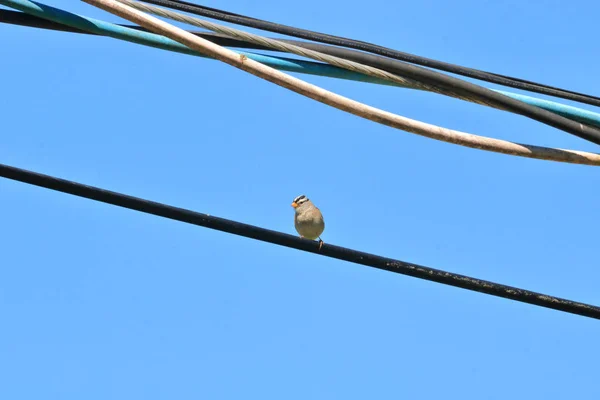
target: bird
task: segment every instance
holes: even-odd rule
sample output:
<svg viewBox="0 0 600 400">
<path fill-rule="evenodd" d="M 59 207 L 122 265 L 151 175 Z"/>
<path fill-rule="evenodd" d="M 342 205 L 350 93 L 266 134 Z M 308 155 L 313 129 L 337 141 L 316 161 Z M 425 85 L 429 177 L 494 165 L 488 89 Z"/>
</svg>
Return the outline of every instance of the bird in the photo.
<svg viewBox="0 0 600 400">
<path fill-rule="evenodd" d="M 300 237 L 312 240 L 319 239 L 319 251 L 324 243 L 320 237 L 324 230 L 325 225 L 322 213 L 312 202 L 306 195 L 298 195 L 293 201 L 291 205 L 295 210 L 294 222 L 296 231 L 299 233 Z"/>
</svg>

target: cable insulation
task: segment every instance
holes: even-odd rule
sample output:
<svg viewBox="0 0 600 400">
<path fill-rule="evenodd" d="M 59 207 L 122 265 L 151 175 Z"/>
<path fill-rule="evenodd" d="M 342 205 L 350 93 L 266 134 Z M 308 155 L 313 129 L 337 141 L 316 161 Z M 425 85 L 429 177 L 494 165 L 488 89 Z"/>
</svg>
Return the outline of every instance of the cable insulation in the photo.
<svg viewBox="0 0 600 400">
<path fill-rule="evenodd" d="M 0 176 L 9 179 L 64 193 L 89 199 L 153 215 L 278 245 L 313 253 L 320 256 L 324 256 L 426 280 L 538 306 L 596 319 L 600 319 L 600 307 L 555 297 L 539 293 L 427 267 L 324 243 L 320 249 L 318 242 L 263 228 L 192 211 L 123 194 L 2 164 L 0 164 Z"/>
</svg>

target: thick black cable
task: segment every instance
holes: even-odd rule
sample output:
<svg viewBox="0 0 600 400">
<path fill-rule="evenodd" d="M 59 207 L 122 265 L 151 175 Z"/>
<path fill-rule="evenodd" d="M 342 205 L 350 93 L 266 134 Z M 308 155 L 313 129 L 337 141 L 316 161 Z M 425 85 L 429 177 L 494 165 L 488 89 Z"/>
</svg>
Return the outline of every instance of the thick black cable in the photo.
<svg viewBox="0 0 600 400">
<path fill-rule="evenodd" d="M 288 234 L 167 205 L 58 178 L 6 165 L 0 163 L 0 176 L 9 179 L 81 197 L 166 218 L 225 232 L 316 254 L 414 277 L 508 299 L 596 319 L 600 319 L 600 307 L 555 297 L 435 269 L 324 243 L 320 250 L 319 243 Z"/>
<path fill-rule="evenodd" d="M 182 11 L 219 20 L 253 28 L 328 44 L 360 50 L 399 60 L 485 81 L 505 86 L 575 101 L 600 107 L 600 97 L 593 96 L 507 76 L 461 66 L 414 55 L 370 43 L 308 30 L 275 23 L 179 0 L 139 0 L 144 2 Z"/>
<path fill-rule="evenodd" d="M 315 43 L 308 43 L 303 41 L 283 40 L 283 41 L 378 68 L 417 80 L 435 88 L 440 92 L 449 96 L 474 99 L 484 104 L 514 113 L 522 115 L 562 130 L 594 143 L 600 144 L 600 129 L 537 107 L 509 97 L 491 90 L 435 71 L 383 57 L 347 49 Z M 34 26 L 47 29 L 68 30 L 81 33 L 79 30 L 23 13 L 6 11 L 0 13 L 0 21 L 15 23 L 28 26 Z M 218 44 L 232 47 L 270 49 L 255 45 L 220 34 L 193 32 L 197 35 Z M 133 25 L 121 25 L 147 31 L 143 28 Z"/>
<path fill-rule="evenodd" d="M 81 30 L 70 26 L 52 21 L 22 12 L 9 10 L 0 9 L 0 23 L 5 23 L 36 28 L 82 34 L 87 34 L 97 36 L 102 36 L 93 32 Z M 209 32 L 190 32 L 196 35 L 219 45 L 227 47 L 232 47 L 249 49 L 268 50 L 273 50 L 267 47 L 254 44 L 229 37 L 230 36 Z M 147 32 L 151 31 L 137 25 L 123 24 L 117 24 L 118 26 Z"/>
</svg>

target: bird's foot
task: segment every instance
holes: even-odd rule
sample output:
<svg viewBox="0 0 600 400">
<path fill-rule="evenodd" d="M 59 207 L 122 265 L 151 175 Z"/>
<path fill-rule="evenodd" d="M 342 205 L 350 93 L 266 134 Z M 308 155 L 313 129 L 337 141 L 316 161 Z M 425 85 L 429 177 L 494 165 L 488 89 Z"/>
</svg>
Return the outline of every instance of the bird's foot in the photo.
<svg viewBox="0 0 600 400">
<path fill-rule="evenodd" d="M 320 237 L 319 239 L 319 246 L 318 250 L 320 251 L 322 247 L 324 242 L 323 241 Z"/>
</svg>

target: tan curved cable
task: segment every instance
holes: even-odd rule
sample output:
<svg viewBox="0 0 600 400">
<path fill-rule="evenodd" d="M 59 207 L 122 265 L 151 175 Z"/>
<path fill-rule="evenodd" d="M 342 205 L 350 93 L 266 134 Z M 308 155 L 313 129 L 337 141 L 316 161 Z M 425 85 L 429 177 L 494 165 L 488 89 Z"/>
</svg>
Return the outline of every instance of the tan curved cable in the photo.
<svg viewBox="0 0 600 400">
<path fill-rule="evenodd" d="M 115 0 L 83 0 L 83 1 L 138 24 L 156 33 L 161 34 L 187 46 L 192 49 L 221 61 L 283 87 L 328 105 L 378 123 L 431 138 L 468 147 L 517 156 L 586 165 L 600 165 L 600 154 L 579 151 L 558 149 L 522 144 L 465 133 L 436 126 L 407 118 L 363 104 L 308 83 L 267 66 L 215 44 Z"/>
</svg>

